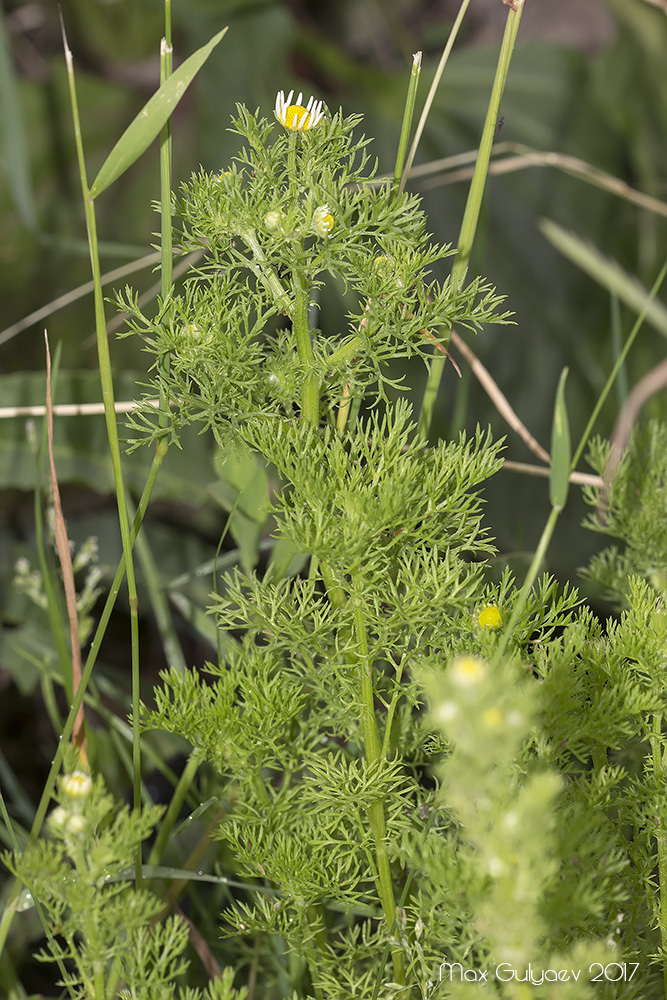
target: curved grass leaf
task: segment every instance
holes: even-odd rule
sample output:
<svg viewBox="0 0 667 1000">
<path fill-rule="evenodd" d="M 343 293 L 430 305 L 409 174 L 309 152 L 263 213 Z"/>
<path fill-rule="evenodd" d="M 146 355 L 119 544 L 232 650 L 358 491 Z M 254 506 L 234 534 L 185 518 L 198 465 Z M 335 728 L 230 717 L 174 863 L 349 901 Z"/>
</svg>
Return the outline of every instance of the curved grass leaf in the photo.
<svg viewBox="0 0 667 1000">
<path fill-rule="evenodd" d="M 650 300 L 650 292 L 638 279 L 628 273 L 615 261 L 608 258 L 595 247 L 575 234 L 566 230 L 551 220 L 542 218 L 539 224 L 540 231 L 558 251 L 636 313 L 641 314 L 646 305 L 646 319 L 662 336 L 667 336 L 667 308 L 657 299 Z"/>
<path fill-rule="evenodd" d="M 227 31 L 229 27 L 225 27 L 206 44 L 191 55 L 165 82 L 150 99 L 124 132 L 105 161 L 90 189 L 90 197 L 94 199 L 124 173 L 142 154 L 157 136 L 177 106 L 194 77 Z"/>
<path fill-rule="evenodd" d="M 565 398 L 565 385 L 569 369 L 565 367 L 561 374 L 556 395 L 552 428 L 551 455 L 550 500 L 554 507 L 561 509 L 565 506 L 568 492 L 571 456 L 571 448 L 569 424 Z"/>
</svg>

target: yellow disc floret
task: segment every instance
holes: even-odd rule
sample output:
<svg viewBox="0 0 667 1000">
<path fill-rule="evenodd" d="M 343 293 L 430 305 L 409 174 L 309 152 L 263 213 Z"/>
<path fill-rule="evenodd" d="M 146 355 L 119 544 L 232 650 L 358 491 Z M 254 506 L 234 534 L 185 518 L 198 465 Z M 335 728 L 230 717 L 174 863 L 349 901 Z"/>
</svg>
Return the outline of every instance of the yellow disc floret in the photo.
<svg viewBox="0 0 667 1000">
<path fill-rule="evenodd" d="M 477 621 L 480 627 L 493 630 L 499 628 L 502 623 L 502 618 L 498 606 L 491 604 L 482 608 L 477 615 Z"/>
<path fill-rule="evenodd" d="M 503 714 L 498 707 L 492 707 L 485 710 L 482 714 L 482 721 L 484 726 L 489 729 L 496 729 L 500 728 L 504 720 Z"/>
<path fill-rule="evenodd" d="M 291 90 L 286 99 L 283 90 L 278 93 L 275 106 L 275 115 L 277 119 L 283 126 L 292 131 L 304 131 L 315 127 L 322 119 L 324 115 L 322 108 L 324 102 L 316 100 L 311 96 L 306 105 L 302 105 L 303 95 L 299 93 L 295 103 L 291 103 L 295 91 Z"/>
</svg>

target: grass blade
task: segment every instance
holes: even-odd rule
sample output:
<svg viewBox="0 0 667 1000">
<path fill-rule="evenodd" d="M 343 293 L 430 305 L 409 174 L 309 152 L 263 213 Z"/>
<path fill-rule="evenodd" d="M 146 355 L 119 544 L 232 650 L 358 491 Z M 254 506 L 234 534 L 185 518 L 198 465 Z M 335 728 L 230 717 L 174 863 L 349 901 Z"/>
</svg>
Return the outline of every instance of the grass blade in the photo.
<svg viewBox="0 0 667 1000">
<path fill-rule="evenodd" d="M 172 75 L 168 77 L 127 128 L 110 153 L 99 172 L 89 191 L 91 199 L 95 198 L 123 174 L 142 154 L 158 135 L 180 101 L 193 79 L 227 31 L 226 26 L 208 42 L 189 57 Z"/>
<path fill-rule="evenodd" d="M 550 502 L 560 510 L 565 506 L 569 485 L 571 454 L 571 445 L 569 423 L 565 398 L 565 385 L 569 369 L 565 367 L 561 374 L 557 390 L 554 411 L 552 430 L 551 453 Z"/>
<path fill-rule="evenodd" d="M 540 229 L 549 242 L 564 256 L 614 295 L 638 315 L 646 307 L 646 319 L 658 332 L 667 338 L 667 308 L 660 301 L 651 297 L 649 291 L 633 276 L 627 273 L 617 262 L 606 257 L 596 248 L 583 240 L 575 234 L 564 229 L 551 220 L 543 219 L 540 223 Z"/>
</svg>

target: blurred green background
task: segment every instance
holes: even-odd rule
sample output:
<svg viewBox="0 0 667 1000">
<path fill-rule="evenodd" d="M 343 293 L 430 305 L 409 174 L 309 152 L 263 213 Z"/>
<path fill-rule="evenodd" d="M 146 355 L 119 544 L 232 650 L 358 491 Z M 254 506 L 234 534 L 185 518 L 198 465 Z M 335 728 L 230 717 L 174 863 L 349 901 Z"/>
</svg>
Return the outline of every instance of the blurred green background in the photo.
<svg viewBox="0 0 667 1000">
<path fill-rule="evenodd" d="M 271 115 L 277 90 L 294 88 L 323 98 L 330 108 L 362 113 L 382 173 L 393 169 L 412 52 L 424 50 L 424 63 L 416 109 L 419 114 L 459 4 L 448 0 L 178 0 L 173 5 L 175 58 L 178 63 L 227 23 L 230 29 L 182 101 L 173 120 L 175 186 L 196 168 L 223 169 L 236 150 L 236 137 L 227 130 L 236 101 Z M 667 252 L 667 219 L 552 167 L 534 167 L 490 177 L 472 266 L 505 293 L 517 325 L 484 330 L 471 344 L 527 427 L 548 448 L 554 395 L 561 368 L 569 364 L 568 402 L 574 438 L 582 430 L 634 315 L 559 254 L 540 233 L 538 222 L 545 216 L 585 238 L 650 288 Z M 1 52 L 2 136 L 0 279 L 0 406 L 43 400 L 43 327 L 47 325 L 52 348 L 62 345 L 57 401 L 99 400 L 91 297 L 83 298 L 18 331 L 23 318 L 90 280 L 57 7 L 51 2 L 5 0 Z M 657 198 L 667 199 L 667 18 L 663 0 L 528 0 L 501 110 L 497 144 L 513 143 L 574 156 Z M 63 0 L 60 7 L 76 69 L 90 179 L 122 131 L 157 87 L 163 12 L 160 0 Z M 473 0 L 435 100 L 416 159 L 416 165 L 474 150 L 479 139 L 507 10 L 500 0 Z M 225 505 L 209 486 L 216 479 L 211 442 L 194 434 L 183 452 L 169 454 L 151 520 L 162 575 L 181 571 L 213 552 L 225 523 Z M 62 418 L 57 428 L 58 462 L 71 536 L 101 535 L 102 563 L 110 566 L 119 551 L 102 418 Z M 108 271 L 144 256 L 155 242 L 158 220 L 151 203 L 160 195 L 156 145 L 97 201 L 99 237 L 104 241 L 103 268 Z M 0 586 L 10 596 L 14 561 L 33 541 L 31 490 L 37 466 L 24 419 L 0 420 Z M 488 487 L 488 520 L 503 554 L 532 550 L 548 512 L 548 481 L 503 470 Z M 507 434 L 507 458 L 534 462 L 458 357 L 463 378 L 448 364 L 438 403 L 436 433 L 491 424 L 497 436 Z M 444 184 L 439 174 L 409 182 L 421 194 L 435 240 L 456 242 L 467 191 L 467 181 Z M 549 570 L 571 579 L 599 542 L 579 527 L 584 507 L 575 489 L 548 557 Z M 628 389 L 664 357 L 664 338 L 647 324 L 600 420 L 599 431 L 608 435 Z M 135 339 L 113 340 L 118 399 L 130 399 L 146 360 Z M 138 488 L 150 456 L 138 452 L 127 465 L 131 485 Z M 346 306 L 331 292 L 324 321 L 339 329 Z M 153 286 L 157 276 L 146 266 L 127 280 L 143 294 Z M 419 365 L 407 373 L 418 404 L 426 373 Z M 645 409 L 660 417 L 665 404 L 657 394 Z"/>
</svg>

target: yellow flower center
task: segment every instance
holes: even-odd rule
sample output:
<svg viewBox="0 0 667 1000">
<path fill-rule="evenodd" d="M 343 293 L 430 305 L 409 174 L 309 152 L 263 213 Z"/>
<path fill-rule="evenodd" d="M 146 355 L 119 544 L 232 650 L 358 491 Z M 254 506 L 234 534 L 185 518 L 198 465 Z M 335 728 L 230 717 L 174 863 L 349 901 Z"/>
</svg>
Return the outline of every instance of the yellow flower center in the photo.
<svg viewBox="0 0 667 1000">
<path fill-rule="evenodd" d="M 335 223 L 334 217 L 330 211 L 327 204 L 317 207 L 313 216 L 313 220 L 312 224 L 314 229 L 319 236 L 323 238 L 327 236 L 333 230 Z"/>
<path fill-rule="evenodd" d="M 61 787 L 64 794 L 70 798 L 75 799 L 82 799 L 87 797 L 92 790 L 93 784 L 92 780 L 89 775 L 79 771 L 75 771 L 63 776 L 61 780 Z"/>
<path fill-rule="evenodd" d="M 310 115 L 305 107 L 301 105 L 289 105 L 285 112 L 285 119 L 284 123 L 286 127 L 292 130 L 304 130 L 310 128 Z"/>
</svg>

